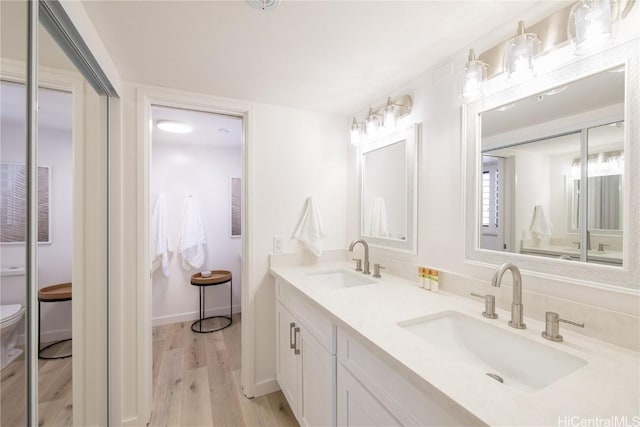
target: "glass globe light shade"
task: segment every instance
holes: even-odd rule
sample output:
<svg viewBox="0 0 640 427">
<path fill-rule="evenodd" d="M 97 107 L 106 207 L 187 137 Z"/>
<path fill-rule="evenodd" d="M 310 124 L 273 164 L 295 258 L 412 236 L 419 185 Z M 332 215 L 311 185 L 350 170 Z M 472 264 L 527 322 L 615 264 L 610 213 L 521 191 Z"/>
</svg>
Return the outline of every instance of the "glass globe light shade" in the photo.
<svg viewBox="0 0 640 427">
<path fill-rule="evenodd" d="M 600 49 L 608 45 L 613 39 L 612 23 L 611 2 L 608 0 L 582 0 L 573 6 L 569 18 L 569 26 L 568 24 L 569 37 L 574 47 L 574 53 L 577 55 L 583 55 L 591 53 Z"/>
<path fill-rule="evenodd" d="M 525 33 L 524 21 L 520 21 L 518 25 L 518 34 L 508 42 L 505 50 L 504 61 L 504 71 L 508 80 L 513 81 L 521 81 L 536 75 L 535 64 L 535 60 L 539 50 L 540 41 L 536 35 L 532 33 Z"/>
<path fill-rule="evenodd" d="M 487 64 L 477 59 L 472 48 L 469 52 L 469 56 L 468 61 L 462 69 L 462 89 L 461 96 L 464 101 L 471 101 L 481 97 L 483 95 L 484 87 L 487 77 L 486 68 L 487 70 Z"/>
</svg>

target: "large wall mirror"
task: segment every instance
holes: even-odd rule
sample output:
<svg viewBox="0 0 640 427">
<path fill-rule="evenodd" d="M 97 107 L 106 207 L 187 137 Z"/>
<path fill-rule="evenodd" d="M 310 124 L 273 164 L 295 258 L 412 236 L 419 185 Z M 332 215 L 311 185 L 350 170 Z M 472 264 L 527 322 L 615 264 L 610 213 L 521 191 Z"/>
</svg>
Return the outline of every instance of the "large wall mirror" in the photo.
<svg viewBox="0 0 640 427">
<path fill-rule="evenodd" d="M 359 237 L 367 240 L 371 245 L 414 253 L 416 252 L 417 230 L 416 222 L 417 192 L 417 137 L 419 129 L 418 124 L 408 128 L 399 130 L 391 134 L 374 140 L 363 146 L 360 153 Z"/>
<path fill-rule="evenodd" d="M 467 176 L 467 258 L 473 261 L 498 263 L 508 261 L 517 262 L 522 268 L 545 274 L 553 274 L 585 280 L 640 288 L 637 262 L 629 262 L 638 259 L 638 216 L 629 209 L 638 199 L 638 75 L 637 40 L 588 58 L 579 60 L 552 72 L 469 105 L 466 113 L 467 145 L 467 171 L 474 171 Z"/>
</svg>

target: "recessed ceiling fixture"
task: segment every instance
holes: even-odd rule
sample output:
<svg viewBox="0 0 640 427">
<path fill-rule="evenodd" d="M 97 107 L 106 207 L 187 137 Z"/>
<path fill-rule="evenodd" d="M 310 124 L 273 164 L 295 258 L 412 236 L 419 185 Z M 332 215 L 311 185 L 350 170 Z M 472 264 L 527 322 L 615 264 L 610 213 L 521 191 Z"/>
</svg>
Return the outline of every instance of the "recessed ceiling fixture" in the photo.
<svg viewBox="0 0 640 427">
<path fill-rule="evenodd" d="M 162 130 L 167 132 L 174 133 L 182 134 L 191 133 L 193 129 L 191 126 L 185 123 L 177 121 L 165 120 L 159 120 L 157 123 L 157 127 Z"/>
<path fill-rule="evenodd" d="M 254 7 L 265 11 L 269 10 L 273 10 L 277 8 L 281 2 L 281 0 L 248 0 L 249 4 Z"/>
<path fill-rule="evenodd" d="M 226 134 L 230 133 L 230 130 L 228 128 L 220 127 L 222 128 L 218 128 L 218 131 L 222 133 L 226 133 Z"/>
</svg>

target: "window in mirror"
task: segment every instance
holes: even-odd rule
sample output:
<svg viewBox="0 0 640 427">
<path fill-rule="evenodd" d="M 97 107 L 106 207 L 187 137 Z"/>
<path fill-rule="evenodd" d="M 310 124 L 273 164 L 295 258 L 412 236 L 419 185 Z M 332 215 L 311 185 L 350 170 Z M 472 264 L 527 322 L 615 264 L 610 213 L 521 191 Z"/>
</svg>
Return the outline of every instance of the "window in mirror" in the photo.
<svg viewBox="0 0 640 427">
<path fill-rule="evenodd" d="M 480 248 L 490 250 L 622 266 L 624 145 L 624 68 L 617 67 L 486 112 L 481 114 L 482 146 L 480 189 Z"/>
</svg>

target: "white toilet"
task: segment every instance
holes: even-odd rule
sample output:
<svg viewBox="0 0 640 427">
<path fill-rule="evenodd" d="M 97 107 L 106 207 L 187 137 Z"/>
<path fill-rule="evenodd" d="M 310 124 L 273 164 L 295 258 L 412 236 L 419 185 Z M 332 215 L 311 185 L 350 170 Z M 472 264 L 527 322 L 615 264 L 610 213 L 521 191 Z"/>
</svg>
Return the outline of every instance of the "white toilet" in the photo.
<svg viewBox="0 0 640 427">
<path fill-rule="evenodd" d="M 3 369 L 19 356 L 22 354 L 22 350 L 16 347 L 18 334 L 17 325 L 24 315 L 24 308 L 19 304 L 12 304 L 10 305 L 0 305 L 0 347 L 1 369 Z"/>
</svg>

